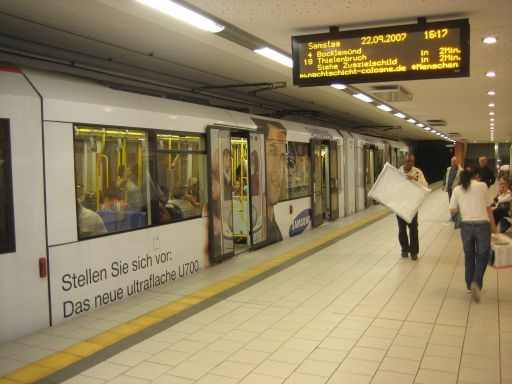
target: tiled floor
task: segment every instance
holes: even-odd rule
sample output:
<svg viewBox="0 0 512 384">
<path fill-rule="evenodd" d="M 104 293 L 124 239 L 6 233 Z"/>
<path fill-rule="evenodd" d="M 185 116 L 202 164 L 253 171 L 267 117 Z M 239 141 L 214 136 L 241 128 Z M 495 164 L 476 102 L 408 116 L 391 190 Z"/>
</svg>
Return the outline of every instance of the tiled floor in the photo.
<svg viewBox="0 0 512 384">
<path fill-rule="evenodd" d="M 465 291 L 463 257 L 459 233 L 448 220 L 446 193 L 435 191 L 427 199 L 419 212 L 420 252 L 418 261 L 400 258 L 395 215 L 389 215 L 308 257 L 158 333 L 87 369 L 64 382 L 68 384 L 107 383 L 111 384 L 224 383 L 348 383 L 352 384 L 451 383 L 512 383 L 512 270 L 486 270 L 481 303 L 474 303 Z M 341 226 L 339 222 L 327 225 L 291 240 L 242 256 L 206 271 L 197 276 L 139 296 L 20 340 L 0 347 L 0 375 L 93 335 L 158 306 L 227 277 L 248 267 L 319 237 Z M 380 209 L 376 207 L 366 213 L 346 219 L 344 223 Z"/>
</svg>

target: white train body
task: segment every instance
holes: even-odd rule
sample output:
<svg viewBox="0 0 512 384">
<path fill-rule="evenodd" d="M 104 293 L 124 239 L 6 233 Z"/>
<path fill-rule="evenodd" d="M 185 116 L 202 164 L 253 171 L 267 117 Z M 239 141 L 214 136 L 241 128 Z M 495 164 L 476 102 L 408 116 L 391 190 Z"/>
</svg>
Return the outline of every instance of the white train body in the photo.
<svg viewBox="0 0 512 384">
<path fill-rule="evenodd" d="M 209 265 L 205 254 L 212 243 L 212 212 L 205 209 L 207 200 L 212 207 L 212 171 L 217 159 L 210 149 L 172 149 L 172 140 L 205 141 L 209 131 L 229 132 L 232 144 L 235 136 L 255 151 L 259 128 L 252 116 L 237 112 L 113 90 L 98 84 L 71 77 L 29 69 L 0 66 L 0 123 L 9 135 L 10 157 L 11 179 L 4 184 L 12 189 L 12 196 L 5 194 L 14 220 L 10 246 L 0 256 L 0 342 L 11 340 L 155 287 L 192 274 Z M 274 218 L 283 238 L 311 229 L 315 190 L 320 199 L 329 200 L 317 214 L 321 222 L 353 213 L 365 207 L 364 144 L 369 143 L 380 148 L 382 141 L 335 130 L 284 121 L 274 121 L 286 128 L 287 157 L 284 176 L 288 180 L 286 195 L 274 207 Z M 110 186 L 115 185 L 114 170 L 108 170 L 108 164 L 126 164 L 120 153 L 117 160 L 102 153 L 95 147 L 107 145 L 94 137 L 95 132 L 110 130 L 117 134 L 141 134 L 140 144 L 131 141 L 133 159 L 138 159 L 139 188 L 149 196 L 154 183 L 147 180 L 150 174 L 168 179 L 197 175 L 200 182 L 203 211 L 183 220 L 169 221 L 155 216 L 159 206 L 152 199 L 145 212 L 134 213 L 124 212 L 123 221 L 128 217 L 143 220 L 134 227 L 107 227 L 109 231 L 97 236 L 84 235 L 79 227 L 77 204 L 86 183 L 98 208 L 108 192 L 98 185 L 105 179 Z M 313 140 L 318 140 L 321 156 L 330 156 L 330 184 L 309 174 L 308 154 L 304 152 Z M 242 237 L 248 247 L 256 245 L 256 203 L 263 207 L 271 195 L 252 189 L 233 200 L 253 203 L 249 236 Z M 227 257 L 236 253 L 236 231 L 232 231 L 230 243 L 221 253 Z M 261 190 L 265 189 L 265 176 L 275 171 L 260 159 Z M 253 171 L 245 170 L 242 162 L 240 179 L 253 177 Z M 154 145 L 162 154 L 151 154 L 145 145 Z M 219 202 L 226 211 L 227 191 L 223 191 L 226 200 Z M 294 165 L 289 161 L 292 150 L 295 156 Z M 215 143 L 209 138 L 208 144 L 216 151 Z M 158 167 L 165 163 L 167 168 L 163 171 Z M 86 135 L 82 141 L 77 141 L 80 135 Z M 208 168 L 202 164 L 208 157 Z M 43 274 L 47 263 L 48 275 Z M 112 137 L 109 145 L 116 145 Z"/>
</svg>

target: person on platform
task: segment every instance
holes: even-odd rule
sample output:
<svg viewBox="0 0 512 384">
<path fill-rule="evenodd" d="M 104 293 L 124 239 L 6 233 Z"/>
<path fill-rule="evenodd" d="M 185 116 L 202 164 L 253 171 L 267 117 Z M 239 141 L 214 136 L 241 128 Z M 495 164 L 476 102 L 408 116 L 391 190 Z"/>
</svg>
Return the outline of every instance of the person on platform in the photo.
<svg viewBox="0 0 512 384">
<path fill-rule="evenodd" d="M 491 168 L 487 165 L 488 163 L 488 158 L 484 156 L 480 156 L 482 157 L 479 157 L 479 166 L 475 168 L 475 171 L 478 172 L 480 181 L 485 183 L 488 187 L 488 188 L 492 185 L 493 185 L 496 179 L 495 174 Z"/>
<path fill-rule="evenodd" d="M 460 175 L 463 169 L 458 163 L 457 159 L 454 155 L 451 159 L 451 166 L 446 169 L 445 176 L 443 180 L 443 187 L 442 185 L 443 191 L 448 192 L 448 199 L 451 199 L 452 192 L 455 187 L 460 184 Z"/>
<path fill-rule="evenodd" d="M 465 279 L 467 290 L 472 293 L 472 297 L 476 302 L 480 302 L 480 294 L 483 284 L 483 279 L 490 253 L 491 232 L 496 234 L 496 228 L 491 208 L 492 199 L 489 195 L 488 189 L 485 183 L 479 181 L 479 174 L 476 169 L 469 167 L 462 172 L 460 179 L 460 185 L 455 188 L 453 192 L 449 207 L 452 213 L 458 212 L 461 217 L 461 237 L 465 259 Z"/>
<path fill-rule="evenodd" d="M 453 189 L 459 184 L 460 180 L 460 175 L 463 169 L 458 163 L 457 159 L 454 155 L 451 159 L 451 166 L 447 168 L 443 181 L 443 185 L 442 189 L 448 193 L 448 200 L 450 201 Z M 457 219 L 457 214 L 451 214 L 451 220 L 455 222 Z"/>
<path fill-rule="evenodd" d="M 417 260 L 419 251 L 418 226 L 418 215 L 417 213 L 409 224 L 403 219 L 397 215 L 398 226 L 399 230 L 398 237 L 401 248 L 401 257 L 407 258 L 410 254 L 412 260 Z M 399 169 L 408 179 L 418 183 L 425 187 L 429 187 L 422 171 L 418 168 L 414 167 L 415 159 L 413 155 L 409 154 L 406 157 L 403 165 Z M 409 237 L 407 233 L 407 227 L 409 230 Z"/>
</svg>

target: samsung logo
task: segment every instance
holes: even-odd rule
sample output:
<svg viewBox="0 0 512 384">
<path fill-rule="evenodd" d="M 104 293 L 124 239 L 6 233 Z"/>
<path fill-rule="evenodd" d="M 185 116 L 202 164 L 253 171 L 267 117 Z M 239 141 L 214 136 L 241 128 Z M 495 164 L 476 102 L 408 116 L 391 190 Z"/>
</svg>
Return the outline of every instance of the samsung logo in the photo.
<svg viewBox="0 0 512 384">
<path fill-rule="evenodd" d="M 289 232 L 289 236 L 291 237 L 297 235 L 301 233 L 307 228 L 311 221 L 311 209 L 306 209 L 299 213 L 293 221 L 290 227 Z"/>
</svg>

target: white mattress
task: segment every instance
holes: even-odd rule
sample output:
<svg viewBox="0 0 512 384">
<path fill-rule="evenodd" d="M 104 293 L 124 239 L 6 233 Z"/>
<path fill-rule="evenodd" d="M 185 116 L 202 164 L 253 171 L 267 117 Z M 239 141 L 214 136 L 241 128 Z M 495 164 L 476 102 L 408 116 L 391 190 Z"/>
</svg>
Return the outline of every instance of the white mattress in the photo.
<svg viewBox="0 0 512 384">
<path fill-rule="evenodd" d="M 410 223 L 418 211 L 420 206 L 428 194 L 431 190 L 414 181 L 408 180 L 403 173 L 387 162 L 369 193 L 369 197 L 379 202 L 389 208 L 408 223 Z"/>
</svg>

